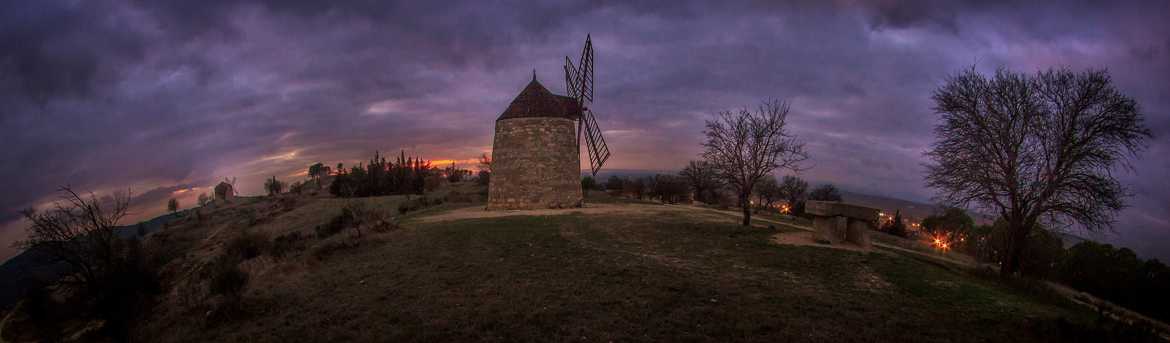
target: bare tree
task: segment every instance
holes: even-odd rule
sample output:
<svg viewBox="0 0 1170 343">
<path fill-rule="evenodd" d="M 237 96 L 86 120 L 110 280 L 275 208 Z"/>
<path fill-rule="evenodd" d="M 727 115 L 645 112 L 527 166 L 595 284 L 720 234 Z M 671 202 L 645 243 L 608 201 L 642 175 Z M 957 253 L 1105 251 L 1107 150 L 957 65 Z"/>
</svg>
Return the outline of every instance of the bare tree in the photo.
<svg viewBox="0 0 1170 343">
<path fill-rule="evenodd" d="M 486 153 L 482 153 L 479 162 L 479 170 L 477 176 L 477 183 L 481 185 L 487 185 L 490 183 L 492 159 Z"/>
<path fill-rule="evenodd" d="M 782 198 L 781 189 L 775 178 L 770 176 L 764 177 L 757 183 L 755 192 L 759 200 L 758 207 L 761 209 L 774 210 L 774 204 Z"/>
<path fill-rule="evenodd" d="M 482 153 L 480 158 L 478 162 L 480 171 L 481 170 L 485 170 L 489 172 L 491 171 L 492 160 L 490 156 L 489 157 L 486 153 Z"/>
<path fill-rule="evenodd" d="M 694 194 L 695 200 L 707 203 L 713 202 L 715 197 L 713 193 L 723 185 L 720 181 L 718 172 L 711 163 L 704 161 L 690 161 L 687 166 L 680 171 L 679 175 L 685 178 Z"/>
<path fill-rule="evenodd" d="M 319 162 L 313 164 L 308 167 L 307 175 L 317 184 L 318 188 L 320 187 L 320 178 L 325 175 L 321 175 L 325 172 L 324 168 L 326 168 L 323 163 Z"/>
<path fill-rule="evenodd" d="M 761 103 L 754 113 L 745 107 L 737 112 L 725 111 L 716 114 L 714 119 L 706 121 L 706 125 L 703 157 L 715 167 L 727 183 L 736 190 L 740 204 L 743 210 L 743 226 L 750 226 L 750 197 L 757 182 L 779 168 L 798 170 L 801 162 L 805 161 L 808 157 L 803 144 L 787 130 L 788 103 L 777 100 L 769 100 Z"/>
<path fill-rule="evenodd" d="M 809 192 L 808 197 L 809 200 L 820 201 L 841 202 L 843 199 L 841 192 L 837 187 L 831 184 L 825 184 L 815 188 Z"/>
<path fill-rule="evenodd" d="M 173 213 L 177 212 L 179 208 L 179 204 L 177 199 L 175 198 L 170 198 L 167 203 L 167 209 L 168 211 Z"/>
<path fill-rule="evenodd" d="M 284 187 L 284 183 L 278 180 L 274 176 L 267 180 L 264 185 L 265 189 L 270 197 L 271 196 L 278 195 L 283 192 Z"/>
<path fill-rule="evenodd" d="M 1079 73 L 1062 69 L 1040 72 L 1033 76 L 999 70 L 992 79 L 972 70 L 948 78 L 945 84 L 934 92 L 935 110 L 943 119 L 935 128 L 937 140 L 926 155 L 931 158 L 926 179 L 929 186 L 939 191 L 938 200 L 946 205 L 964 207 L 970 204 L 998 213 L 1008 226 L 1007 256 L 1001 264 L 1001 275 L 1018 273 L 1028 236 L 1042 222 L 1052 225 L 1078 224 L 1089 230 L 1096 231 L 1111 227 L 1114 213 L 1124 207 L 1125 188 L 1112 176 L 1114 170 L 1127 154 L 1135 157 L 1144 147 L 1144 141 L 1151 136 L 1135 101 L 1119 92 L 1112 84 L 1106 71 L 1093 70 Z"/>
<path fill-rule="evenodd" d="M 809 186 L 807 182 L 797 176 L 789 175 L 785 175 L 782 179 L 778 187 L 781 198 L 788 203 L 790 214 L 801 214 L 798 212 L 803 212 L 803 205 L 799 204 L 804 201 Z"/>
<path fill-rule="evenodd" d="M 62 280 L 62 284 L 79 285 L 91 292 L 97 291 L 105 281 L 105 277 L 119 260 L 116 243 L 118 239 L 114 231 L 117 224 L 126 214 L 129 206 L 130 192 L 116 193 L 108 198 L 100 200 L 92 193 L 86 198 L 73 191 L 69 186 L 65 186 L 58 189 L 62 194 L 61 200 L 54 202 L 49 209 L 42 211 L 31 209 L 23 210 L 22 214 L 31 224 L 27 231 L 27 239 L 14 243 L 15 247 L 23 249 L 37 249 L 70 266 L 75 273 Z"/>
</svg>

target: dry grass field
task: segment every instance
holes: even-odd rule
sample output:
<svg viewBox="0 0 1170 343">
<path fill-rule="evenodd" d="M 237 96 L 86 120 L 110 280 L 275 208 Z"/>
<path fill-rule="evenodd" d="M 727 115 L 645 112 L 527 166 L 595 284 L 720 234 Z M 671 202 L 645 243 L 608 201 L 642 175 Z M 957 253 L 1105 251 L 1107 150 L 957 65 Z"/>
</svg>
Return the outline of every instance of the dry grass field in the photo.
<svg viewBox="0 0 1170 343">
<path fill-rule="evenodd" d="M 1099 341 L 1140 339 L 1120 327 L 1099 321 L 1096 315 L 1057 297 L 888 252 L 866 252 L 777 244 L 772 237 L 795 230 L 781 225 L 738 226 L 736 218 L 717 211 L 688 206 L 653 204 L 594 195 L 586 209 L 484 214 L 479 200 L 444 203 L 399 215 L 397 207 L 408 199 L 398 196 L 352 200 L 305 196 L 292 200 L 253 199 L 209 210 L 201 224 L 191 219 L 155 234 L 185 252 L 167 264 L 166 291 L 153 320 L 139 328 L 138 336 L 157 342 L 222 341 L 274 342 L 307 341 L 898 341 L 910 342 L 1061 341 Z M 269 240 L 296 232 L 304 238 L 279 257 L 264 252 L 241 263 L 250 280 L 239 303 L 229 311 L 207 304 L 199 274 L 239 234 L 259 235 Z M 313 228 L 327 223 L 350 200 L 394 214 L 395 228 L 357 235 L 347 230 L 325 238 L 315 237 Z M 468 184 L 429 197 L 459 198 L 476 192 Z"/>
</svg>

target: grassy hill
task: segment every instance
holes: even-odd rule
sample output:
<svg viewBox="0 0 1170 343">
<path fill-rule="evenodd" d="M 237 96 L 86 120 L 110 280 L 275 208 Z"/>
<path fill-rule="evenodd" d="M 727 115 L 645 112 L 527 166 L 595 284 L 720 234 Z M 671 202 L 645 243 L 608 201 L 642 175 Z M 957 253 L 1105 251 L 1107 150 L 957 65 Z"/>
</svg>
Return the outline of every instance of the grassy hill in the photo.
<svg viewBox="0 0 1170 343">
<path fill-rule="evenodd" d="M 349 200 L 322 195 L 251 199 L 210 207 L 175 221 L 146 239 L 163 255 L 163 288 L 149 317 L 141 319 L 134 335 L 152 342 L 225 341 L 273 342 L 304 341 L 919 341 L 975 342 L 994 341 L 1125 341 L 1143 338 L 1072 303 L 971 273 L 887 251 L 860 252 L 772 243 L 771 236 L 797 228 L 764 223 L 752 228 L 739 227 L 733 214 L 691 206 L 650 204 L 593 194 L 586 209 L 491 213 L 475 219 L 482 205 L 481 191 L 463 183 L 428 196 L 425 208 L 417 197 L 395 196 Z M 328 236 L 315 233 L 353 204 L 395 215 L 392 225 L 358 234 L 350 229 Z M 239 265 L 249 279 L 238 302 L 210 292 L 217 257 L 249 250 L 255 248 Z M 399 215 L 403 203 L 423 208 Z"/>
</svg>

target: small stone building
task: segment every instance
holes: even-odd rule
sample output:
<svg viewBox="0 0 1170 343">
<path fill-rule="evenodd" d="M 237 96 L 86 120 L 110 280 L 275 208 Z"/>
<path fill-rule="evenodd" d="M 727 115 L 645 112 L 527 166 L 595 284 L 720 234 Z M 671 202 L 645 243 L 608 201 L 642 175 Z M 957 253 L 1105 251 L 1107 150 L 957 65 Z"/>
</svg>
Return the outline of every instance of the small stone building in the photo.
<svg viewBox="0 0 1170 343">
<path fill-rule="evenodd" d="M 808 200 L 806 204 L 805 213 L 813 216 L 813 226 L 815 230 L 815 240 L 822 243 L 837 244 L 848 242 L 868 249 L 871 244 L 868 231 L 875 229 L 879 218 L 879 209 L 837 202 L 819 201 Z"/>
<path fill-rule="evenodd" d="M 553 94 L 534 78 L 511 103 L 496 121 L 492 157 L 492 173 L 489 185 L 488 209 L 534 209 L 580 207 L 582 202 L 582 190 L 580 184 L 580 153 L 577 138 L 577 123 L 583 110 L 573 98 Z"/>
<path fill-rule="evenodd" d="M 226 201 L 230 202 L 235 196 L 235 192 L 233 187 L 231 183 L 225 182 L 221 182 L 215 186 L 213 194 L 215 200 L 219 200 Z"/>
</svg>

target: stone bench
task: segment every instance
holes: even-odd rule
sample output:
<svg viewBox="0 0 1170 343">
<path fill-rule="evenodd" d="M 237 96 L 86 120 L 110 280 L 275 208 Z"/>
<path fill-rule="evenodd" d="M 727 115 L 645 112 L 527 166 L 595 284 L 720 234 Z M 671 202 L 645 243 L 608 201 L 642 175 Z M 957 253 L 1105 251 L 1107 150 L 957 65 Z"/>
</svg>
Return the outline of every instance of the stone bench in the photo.
<svg viewBox="0 0 1170 343">
<path fill-rule="evenodd" d="M 870 248 L 869 230 L 874 229 L 879 217 L 879 210 L 874 208 L 837 202 L 817 201 L 806 201 L 805 213 L 813 216 L 813 226 L 815 230 L 815 239 L 819 242 L 831 244 L 839 244 L 845 242 L 852 243 L 865 248 Z"/>
</svg>

